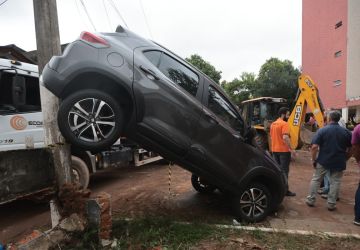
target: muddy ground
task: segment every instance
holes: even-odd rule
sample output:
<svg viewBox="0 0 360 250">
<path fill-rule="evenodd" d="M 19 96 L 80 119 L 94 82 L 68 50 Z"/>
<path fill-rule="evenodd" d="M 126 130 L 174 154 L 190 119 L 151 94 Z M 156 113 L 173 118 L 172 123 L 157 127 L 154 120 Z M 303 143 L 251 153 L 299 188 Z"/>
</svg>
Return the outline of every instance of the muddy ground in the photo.
<svg viewBox="0 0 360 250">
<path fill-rule="evenodd" d="M 213 195 L 201 195 L 194 191 L 190 182 L 191 173 L 176 166 L 171 167 L 171 181 L 169 186 L 169 166 L 163 162 L 146 166 L 107 170 L 93 175 L 90 184 L 90 188 L 94 194 L 101 191 L 105 191 L 112 194 L 113 217 L 137 217 L 146 215 L 161 216 L 172 216 L 179 220 L 198 221 L 214 223 L 231 224 L 233 219 L 232 212 L 226 198 L 218 192 Z M 310 163 L 310 154 L 302 150 L 295 161 L 291 163 L 289 183 L 291 191 L 296 192 L 297 197 L 286 197 L 280 209 L 277 213 L 270 216 L 261 225 L 284 229 L 295 229 L 316 231 L 360 234 L 360 228 L 352 225 L 353 217 L 354 195 L 359 179 L 358 169 L 353 160 L 349 161 L 347 170 L 345 172 L 336 211 L 331 212 L 326 209 L 326 200 L 319 197 L 314 208 L 307 207 L 304 202 L 308 191 L 313 169 Z M 0 242 L 4 243 L 15 240 L 37 228 L 44 229 L 50 226 L 50 218 L 48 204 L 41 204 L 28 201 L 17 201 L 0 207 Z"/>
</svg>

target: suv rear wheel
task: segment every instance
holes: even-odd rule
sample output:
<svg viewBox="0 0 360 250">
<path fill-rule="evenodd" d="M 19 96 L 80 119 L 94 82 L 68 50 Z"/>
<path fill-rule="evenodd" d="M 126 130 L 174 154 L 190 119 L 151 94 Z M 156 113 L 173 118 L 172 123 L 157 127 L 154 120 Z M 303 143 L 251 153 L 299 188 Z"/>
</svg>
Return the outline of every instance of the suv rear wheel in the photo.
<svg viewBox="0 0 360 250">
<path fill-rule="evenodd" d="M 272 209 L 271 203 L 272 199 L 271 194 L 269 190 L 264 184 L 256 183 L 251 183 L 248 187 L 244 189 L 240 196 L 235 199 L 234 204 L 236 213 L 243 221 L 252 223 L 261 221 L 266 218 Z"/>
<path fill-rule="evenodd" d="M 200 193 L 212 193 L 215 191 L 216 187 L 213 185 L 212 185 L 202 178 L 193 174 L 192 173 L 191 181 L 192 185 L 196 191 L 197 191 Z"/>
<path fill-rule="evenodd" d="M 65 98 L 60 106 L 58 114 L 58 122 L 59 128 L 63 136 L 72 144 L 77 147 L 93 151 L 101 151 L 111 146 L 119 137 L 124 125 L 124 118 L 122 109 L 112 96 L 97 90 L 88 89 L 86 90 L 79 91 Z"/>
</svg>

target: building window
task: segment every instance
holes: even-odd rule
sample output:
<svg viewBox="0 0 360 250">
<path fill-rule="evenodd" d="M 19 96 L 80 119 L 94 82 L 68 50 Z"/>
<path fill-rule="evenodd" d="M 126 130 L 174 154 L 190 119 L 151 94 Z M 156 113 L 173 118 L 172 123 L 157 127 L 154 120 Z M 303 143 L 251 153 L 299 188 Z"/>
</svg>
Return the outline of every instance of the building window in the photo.
<svg viewBox="0 0 360 250">
<path fill-rule="evenodd" d="M 340 80 L 337 80 L 333 81 L 333 84 L 334 86 L 338 86 L 342 84 L 342 81 Z"/>
<path fill-rule="evenodd" d="M 340 57 L 342 55 L 342 51 L 340 50 L 336 52 L 335 52 L 334 56 L 336 57 Z"/>
<path fill-rule="evenodd" d="M 342 21 L 339 21 L 339 22 L 335 24 L 335 29 L 336 29 L 342 26 Z"/>
</svg>

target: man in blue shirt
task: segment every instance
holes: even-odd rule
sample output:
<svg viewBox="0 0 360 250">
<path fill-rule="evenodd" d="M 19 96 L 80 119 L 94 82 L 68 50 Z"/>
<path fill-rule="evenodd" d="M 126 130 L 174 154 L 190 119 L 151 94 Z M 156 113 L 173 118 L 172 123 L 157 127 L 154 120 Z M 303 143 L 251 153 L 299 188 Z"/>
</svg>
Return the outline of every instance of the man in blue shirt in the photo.
<svg viewBox="0 0 360 250">
<path fill-rule="evenodd" d="M 312 146 L 311 150 L 312 162 L 315 169 L 310 185 L 310 192 L 306 199 L 306 204 L 311 207 L 315 205 L 317 189 L 319 188 L 320 183 L 327 171 L 330 171 L 330 190 L 328 194 L 327 203 L 328 210 L 332 211 L 336 209 L 336 201 L 338 197 L 343 172 L 346 168 L 346 160 L 350 157 L 351 143 L 351 133 L 345 129 L 338 125 L 341 115 L 338 111 L 332 111 L 329 115 L 329 121 L 328 125 L 320 129 L 315 135 L 312 141 Z"/>
</svg>

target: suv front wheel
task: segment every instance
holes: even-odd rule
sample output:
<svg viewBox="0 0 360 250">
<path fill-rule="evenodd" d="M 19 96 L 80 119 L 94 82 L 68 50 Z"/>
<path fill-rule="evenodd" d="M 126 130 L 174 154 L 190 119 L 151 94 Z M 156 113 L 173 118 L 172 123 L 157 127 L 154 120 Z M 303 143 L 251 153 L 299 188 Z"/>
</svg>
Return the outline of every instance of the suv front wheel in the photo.
<svg viewBox="0 0 360 250">
<path fill-rule="evenodd" d="M 63 136 L 72 144 L 77 147 L 95 152 L 103 150 L 111 146 L 119 137 L 124 125 L 124 120 L 123 111 L 121 107 L 112 96 L 97 90 L 88 89 L 86 90 L 79 91 L 65 98 L 60 106 L 58 114 L 58 122 L 59 128 Z"/>
<path fill-rule="evenodd" d="M 236 214 L 240 217 L 243 221 L 252 223 L 261 221 L 266 218 L 266 216 L 270 213 L 271 209 L 271 202 L 272 198 L 269 189 L 264 185 L 256 182 L 249 185 L 242 191 L 241 195 L 236 197 L 234 201 L 234 206 Z"/>
</svg>

